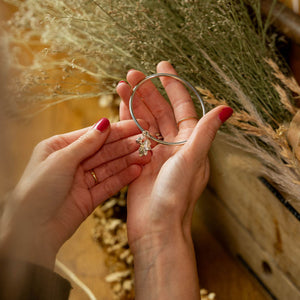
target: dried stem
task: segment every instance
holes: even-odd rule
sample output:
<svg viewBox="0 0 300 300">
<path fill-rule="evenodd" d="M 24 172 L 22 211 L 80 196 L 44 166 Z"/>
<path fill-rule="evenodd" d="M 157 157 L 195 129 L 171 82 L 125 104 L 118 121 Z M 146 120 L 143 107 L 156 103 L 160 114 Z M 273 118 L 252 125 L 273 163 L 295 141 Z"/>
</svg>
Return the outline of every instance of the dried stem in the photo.
<svg viewBox="0 0 300 300">
<path fill-rule="evenodd" d="M 298 110 L 294 104 L 294 99 L 300 95 L 300 89 L 295 80 L 290 76 L 288 67 L 275 48 L 275 35 L 270 29 L 270 16 L 263 22 L 260 12 L 260 0 L 219 0 L 215 1 L 203 0 L 165 0 L 161 1 L 145 0 L 136 1 L 130 0 L 117 1 L 105 0 L 80 1 L 76 0 L 5 0 L 18 6 L 18 11 L 8 25 L 12 33 L 10 39 L 14 64 L 21 74 L 14 86 L 17 95 L 23 95 L 17 99 L 17 103 L 23 107 L 36 102 L 49 106 L 52 98 L 54 103 L 74 98 L 83 98 L 98 97 L 105 91 L 113 94 L 117 80 L 124 79 L 127 69 L 136 68 L 148 74 L 155 72 L 155 65 L 162 60 L 170 60 L 180 74 L 198 88 L 204 96 L 208 107 L 224 104 L 230 105 L 236 111 L 222 132 L 228 141 L 254 154 L 262 163 L 264 174 L 279 186 L 281 190 L 292 198 L 300 199 L 299 188 L 300 177 L 299 164 L 285 136 L 289 123 Z M 20 59 L 20 51 L 27 52 L 30 62 L 25 64 Z M 23 101 L 24 91 L 28 97 Z M 58 76 L 58 68 L 62 75 Z"/>
</svg>

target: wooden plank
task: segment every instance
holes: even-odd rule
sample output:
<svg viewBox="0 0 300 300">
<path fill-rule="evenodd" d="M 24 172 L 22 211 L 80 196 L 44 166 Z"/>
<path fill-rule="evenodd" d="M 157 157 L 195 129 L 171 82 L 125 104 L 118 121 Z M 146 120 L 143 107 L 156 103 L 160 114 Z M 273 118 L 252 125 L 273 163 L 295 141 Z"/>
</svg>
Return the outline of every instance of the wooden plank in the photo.
<svg viewBox="0 0 300 300">
<path fill-rule="evenodd" d="M 222 208 L 224 211 L 224 215 L 219 216 L 221 220 L 216 217 L 213 209 L 209 209 L 209 217 L 213 220 L 208 224 L 211 226 L 215 223 L 222 227 L 226 225 L 229 231 L 222 232 L 221 237 L 224 241 L 227 234 L 228 238 L 226 244 L 234 244 L 230 248 L 235 253 L 235 246 L 240 253 L 250 259 L 248 251 L 252 249 L 251 253 L 252 257 L 257 258 L 260 262 L 258 266 L 256 261 L 251 260 L 251 265 L 258 273 L 276 293 L 281 291 L 287 293 L 288 289 L 300 295 L 300 223 L 257 178 L 257 177 L 249 172 L 249 168 L 245 171 L 240 165 L 240 161 L 244 167 L 253 164 L 253 159 L 249 160 L 249 156 L 228 146 L 216 140 L 211 153 L 211 166 L 212 170 L 209 184 L 216 194 L 216 196 L 222 203 Z M 272 264 L 271 268 L 282 272 L 282 276 L 285 276 L 285 280 L 282 278 L 288 288 L 277 290 L 279 283 L 279 275 L 267 277 L 261 270 L 261 261 L 266 258 Z M 232 221 L 231 225 L 227 225 L 228 218 L 226 214 L 230 215 L 238 222 L 239 226 Z M 215 202 L 210 199 L 205 201 L 210 204 L 216 206 Z M 249 243 L 244 243 L 246 232 Z M 234 226 L 231 230 L 229 226 Z M 250 239 L 253 245 L 251 247 Z"/>
<path fill-rule="evenodd" d="M 236 258 L 226 251 L 207 229 L 204 223 L 198 207 L 195 212 L 193 219 L 192 231 L 197 261 L 200 287 L 205 288 L 212 292 L 215 292 L 217 296 L 217 300 L 238 300 L 243 299 L 270 300 L 271 298 L 253 276 L 238 262 Z"/>
<path fill-rule="evenodd" d="M 196 211 L 195 213 L 197 217 L 202 219 L 215 236 L 235 255 L 242 258 L 263 283 L 270 291 L 275 296 L 279 299 L 287 299 L 300 300 L 300 292 L 290 279 L 288 275 L 279 268 L 272 255 L 261 248 L 259 244 L 253 240 L 253 236 L 249 232 L 237 218 L 229 212 L 230 211 L 221 200 L 220 200 L 207 189 L 204 193 L 197 205 Z"/>
</svg>

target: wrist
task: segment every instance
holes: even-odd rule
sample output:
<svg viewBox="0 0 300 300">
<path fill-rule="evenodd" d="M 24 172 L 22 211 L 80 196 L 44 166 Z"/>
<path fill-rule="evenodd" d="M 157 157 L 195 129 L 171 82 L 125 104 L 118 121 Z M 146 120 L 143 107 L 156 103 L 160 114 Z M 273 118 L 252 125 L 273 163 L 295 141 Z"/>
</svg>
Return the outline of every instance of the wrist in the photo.
<svg viewBox="0 0 300 300">
<path fill-rule="evenodd" d="M 183 230 L 177 230 L 158 232 L 146 235 L 138 241 L 135 242 L 131 247 L 134 257 L 135 285 L 136 295 L 136 299 L 150 300 L 155 299 L 182 299 L 184 298 L 200 300 L 197 269 L 193 245 L 191 239 L 185 237 Z"/>
<path fill-rule="evenodd" d="M 135 262 L 136 267 L 142 270 L 146 269 L 151 266 L 152 266 L 154 261 L 159 260 L 164 263 L 168 263 L 169 259 L 172 261 L 174 254 L 178 258 L 188 254 L 189 257 L 194 256 L 194 248 L 193 244 L 192 239 L 186 238 L 183 231 L 179 229 L 173 229 L 175 230 L 153 232 L 150 234 L 146 234 L 141 238 L 130 244 L 130 248 L 133 254 Z"/>
<path fill-rule="evenodd" d="M 174 218 L 166 218 L 163 220 L 159 220 L 149 221 L 149 218 L 144 220 L 142 225 L 136 227 L 135 223 L 133 227 L 130 222 L 127 222 L 128 239 L 131 250 L 133 254 L 139 253 L 164 246 L 167 244 L 180 244 L 184 243 L 193 249 L 193 243 L 191 233 L 191 226 L 182 221 L 177 217 L 175 222 Z"/>
<path fill-rule="evenodd" d="M 169 245 L 180 244 L 190 244 L 191 239 L 186 236 L 186 231 L 181 228 L 181 226 L 159 226 L 151 225 L 149 229 L 143 229 L 143 233 L 139 233 L 139 238 L 134 238 L 136 239 L 129 238 L 129 242 L 130 248 L 134 256 L 135 255 L 141 255 L 144 253 L 155 251 L 165 247 Z"/>
</svg>

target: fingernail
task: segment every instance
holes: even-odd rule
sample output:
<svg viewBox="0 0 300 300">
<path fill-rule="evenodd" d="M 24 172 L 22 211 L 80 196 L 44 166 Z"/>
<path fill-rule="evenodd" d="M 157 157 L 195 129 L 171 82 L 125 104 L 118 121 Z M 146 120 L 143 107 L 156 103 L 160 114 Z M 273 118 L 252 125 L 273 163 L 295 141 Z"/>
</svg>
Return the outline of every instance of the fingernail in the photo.
<svg viewBox="0 0 300 300">
<path fill-rule="evenodd" d="M 230 118 L 233 112 L 233 109 L 230 107 L 226 107 L 224 108 L 223 108 L 219 115 L 219 118 L 223 124 L 228 118 Z"/>
<path fill-rule="evenodd" d="M 130 69 L 128 72 L 128 73 L 135 70 L 136 69 Z"/>
<path fill-rule="evenodd" d="M 124 83 L 125 83 L 127 82 L 122 80 L 120 81 L 119 81 L 118 85 Z"/>
<path fill-rule="evenodd" d="M 108 119 L 107 118 L 103 118 L 101 119 L 100 119 L 98 123 L 95 123 L 97 124 L 93 126 L 93 127 L 101 132 L 103 132 L 109 127 L 110 123 Z"/>
</svg>

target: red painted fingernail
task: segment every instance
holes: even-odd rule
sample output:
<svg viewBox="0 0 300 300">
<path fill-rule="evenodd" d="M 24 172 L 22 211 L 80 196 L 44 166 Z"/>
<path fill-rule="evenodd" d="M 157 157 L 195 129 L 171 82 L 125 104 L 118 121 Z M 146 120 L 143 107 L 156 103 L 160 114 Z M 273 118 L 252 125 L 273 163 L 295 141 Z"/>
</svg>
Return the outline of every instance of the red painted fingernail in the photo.
<svg viewBox="0 0 300 300">
<path fill-rule="evenodd" d="M 233 112 L 233 109 L 230 107 L 226 107 L 224 108 L 223 108 L 219 115 L 219 118 L 223 124 L 228 118 L 230 118 Z"/>
<path fill-rule="evenodd" d="M 128 73 L 135 70 L 136 69 L 130 69 L 128 72 Z"/>
<path fill-rule="evenodd" d="M 119 81 L 118 85 L 122 83 L 126 83 L 127 82 L 122 80 L 120 81 Z"/>
<path fill-rule="evenodd" d="M 98 123 L 97 122 L 95 126 L 94 124 L 94 128 L 100 131 L 100 132 L 104 132 L 109 126 L 110 124 L 109 120 L 107 118 L 104 118 L 100 119 Z"/>
</svg>

